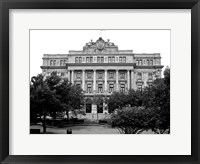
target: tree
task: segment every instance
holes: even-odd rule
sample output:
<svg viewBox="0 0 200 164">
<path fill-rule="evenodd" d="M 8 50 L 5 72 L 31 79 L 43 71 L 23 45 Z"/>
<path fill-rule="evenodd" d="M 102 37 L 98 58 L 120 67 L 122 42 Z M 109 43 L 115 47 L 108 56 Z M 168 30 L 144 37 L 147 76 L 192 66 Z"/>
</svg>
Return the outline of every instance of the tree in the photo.
<svg viewBox="0 0 200 164">
<path fill-rule="evenodd" d="M 33 76 L 31 80 L 30 93 L 30 110 L 31 116 L 33 113 L 36 118 L 35 118 L 36 120 L 38 116 L 42 119 L 43 133 L 46 133 L 46 117 L 51 111 L 51 110 L 55 109 L 59 102 L 58 101 L 56 98 L 55 93 L 55 91 L 50 90 L 49 86 L 47 84 L 43 79 L 44 79 L 42 75 L 40 73 L 38 76 L 34 77 Z"/>
<path fill-rule="evenodd" d="M 150 124 L 149 123 L 151 120 L 151 109 L 146 109 L 143 107 L 125 107 L 123 108 L 116 111 L 118 112 L 114 112 L 111 117 L 112 123 L 114 127 L 117 127 L 120 132 L 120 133 L 129 134 L 139 134 L 143 132 L 144 130 L 148 130 L 150 128 Z"/>
<path fill-rule="evenodd" d="M 152 130 L 156 133 L 169 133 L 170 131 L 170 70 L 167 66 L 164 72 L 164 78 L 160 79 L 156 79 L 153 83 L 151 87 L 147 87 L 143 92 L 142 96 L 143 104 L 146 108 L 150 108 L 148 107 L 154 108 L 154 114 L 156 117 L 155 116 L 153 120 L 152 118 L 152 125 L 154 122 L 154 127 L 152 127 Z"/>
<path fill-rule="evenodd" d="M 127 105 L 127 95 L 125 93 L 121 92 L 114 92 L 111 96 L 107 101 L 108 107 L 110 113 L 114 111 L 116 109 L 120 109 L 125 106 Z"/>
<path fill-rule="evenodd" d="M 77 113 L 83 105 L 83 97 L 82 90 L 79 86 L 73 85 L 66 79 L 60 78 L 55 71 L 50 76 L 45 79 L 44 78 L 42 74 L 37 75 L 39 76 L 33 77 L 31 79 L 30 93 L 31 113 L 31 117 L 33 121 L 35 116 L 35 120 L 38 116 L 42 119 L 43 130 L 44 128 L 43 132 L 46 133 L 46 117 L 47 115 L 51 115 L 55 119 L 57 115 L 57 112 L 62 112 L 62 114 L 65 110 L 69 119 L 69 117 L 68 112 L 71 111 L 77 114 Z"/>
<path fill-rule="evenodd" d="M 83 108 L 84 103 L 83 99 L 84 99 L 83 95 L 82 90 L 79 86 L 73 85 L 66 79 L 64 79 L 62 83 L 56 87 L 56 93 L 59 100 L 60 100 L 61 106 L 62 111 L 66 111 L 66 113 L 69 120 L 69 111 L 76 115 L 79 113 L 85 114 L 79 109 Z"/>
</svg>

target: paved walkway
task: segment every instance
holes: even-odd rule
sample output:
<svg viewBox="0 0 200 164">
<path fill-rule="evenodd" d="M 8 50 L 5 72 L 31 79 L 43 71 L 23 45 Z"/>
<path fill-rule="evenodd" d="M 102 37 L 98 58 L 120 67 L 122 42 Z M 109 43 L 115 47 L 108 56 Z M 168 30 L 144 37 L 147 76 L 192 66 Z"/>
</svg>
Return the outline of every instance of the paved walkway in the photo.
<svg viewBox="0 0 200 164">
<path fill-rule="evenodd" d="M 48 127 L 47 130 L 47 134 L 66 134 L 66 130 L 68 129 L 72 129 L 72 133 L 75 134 L 120 134 L 117 128 L 112 128 L 111 126 L 107 125 L 101 125 L 97 124 L 99 125 L 77 125 L 66 127 L 59 128 L 55 127 Z M 29 127 L 32 129 L 40 129 L 41 133 L 43 132 L 43 129 L 41 125 L 34 125 Z"/>
</svg>

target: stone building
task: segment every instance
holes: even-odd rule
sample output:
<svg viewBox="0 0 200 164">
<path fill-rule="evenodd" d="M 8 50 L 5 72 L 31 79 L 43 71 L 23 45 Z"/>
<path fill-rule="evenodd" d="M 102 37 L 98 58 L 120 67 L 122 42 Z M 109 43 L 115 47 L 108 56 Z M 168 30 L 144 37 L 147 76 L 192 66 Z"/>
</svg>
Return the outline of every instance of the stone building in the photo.
<svg viewBox="0 0 200 164">
<path fill-rule="evenodd" d="M 101 37 L 95 42 L 91 41 L 84 46 L 82 51 L 72 50 L 67 54 L 43 54 L 43 61 L 42 72 L 45 76 L 49 76 L 53 71 L 57 71 L 58 75 L 69 79 L 72 84 L 79 85 L 83 89 L 86 100 L 88 97 L 91 101 L 95 96 L 109 97 L 113 92 L 126 92 L 130 89 L 141 90 L 146 86 L 151 85 L 152 81 L 157 78 L 161 77 L 161 74 L 163 66 L 161 64 L 161 58 L 160 53 L 140 53 L 142 54 L 135 53 L 131 50 L 119 50 L 117 45 L 116 45 L 108 40 L 104 41 Z M 96 113 L 98 107 L 89 100 L 86 104 L 86 113 Z M 98 109 L 98 113 L 108 113 L 105 102 L 104 104 L 103 102 L 102 109 Z"/>
</svg>

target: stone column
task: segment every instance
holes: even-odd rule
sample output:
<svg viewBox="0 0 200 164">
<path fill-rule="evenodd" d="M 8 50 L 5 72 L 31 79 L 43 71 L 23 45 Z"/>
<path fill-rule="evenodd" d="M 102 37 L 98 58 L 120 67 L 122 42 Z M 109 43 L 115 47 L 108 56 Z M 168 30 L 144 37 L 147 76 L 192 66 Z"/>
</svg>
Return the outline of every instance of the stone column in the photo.
<svg viewBox="0 0 200 164">
<path fill-rule="evenodd" d="M 105 92 L 107 92 L 107 70 L 105 70 Z"/>
<path fill-rule="evenodd" d="M 71 75 L 71 83 L 74 84 L 74 70 L 72 70 Z"/>
<path fill-rule="evenodd" d="M 119 72 L 120 71 L 116 70 L 116 91 L 119 91 Z"/>
<path fill-rule="evenodd" d="M 85 89 L 85 70 L 83 70 L 82 73 L 82 88 L 84 92 Z"/>
<path fill-rule="evenodd" d="M 134 72 L 135 71 L 131 70 L 131 89 L 134 89 Z"/>
<path fill-rule="evenodd" d="M 130 87 L 130 72 L 131 71 L 127 70 L 127 88 L 129 91 Z"/>
<path fill-rule="evenodd" d="M 96 92 L 96 70 L 94 70 L 93 79 L 93 92 Z"/>
<path fill-rule="evenodd" d="M 67 74 L 69 82 L 71 82 L 71 69 L 70 71 L 69 69 Z"/>
</svg>

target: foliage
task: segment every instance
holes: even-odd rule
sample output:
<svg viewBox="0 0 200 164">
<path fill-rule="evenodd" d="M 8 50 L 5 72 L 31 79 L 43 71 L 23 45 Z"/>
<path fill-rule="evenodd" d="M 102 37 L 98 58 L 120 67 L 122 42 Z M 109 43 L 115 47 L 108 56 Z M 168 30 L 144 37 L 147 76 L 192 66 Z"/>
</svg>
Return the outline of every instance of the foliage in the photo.
<svg viewBox="0 0 200 164">
<path fill-rule="evenodd" d="M 118 110 L 117 114 L 113 115 L 113 122 L 120 126 L 121 131 L 127 133 L 137 133 L 146 129 L 151 129 L 155 133 L 170 133 L 170 70 L 167 66 L 164 72 L 164 78 L 157 79 L 153 81 L 152 86 L 144 88 L 142 92 L 140 91 L 129 90 L 128 94 L 118 92 L 111 95 L 110 99 L 108 100 L 108 104 L 110 111 L 114 112 L 117 108 Z M 144 121 L 141 115 L 149 119 Z M 142 122 L 149 126 L 142 126 Z M 127 121 L 120 121 L 120 119 L 125 120 Z M 137 121 L 135 120 L 140 120 L 141 118 L 141 122 Z"/>
<path fill-rule="evenodd" d="M 151 119 L 151 111 L 150 109 L 146 109 L 143 107 L 127 107 L 120 109 L 113 113 L 111 117 L 113 125 L 113 126 L 118 128 L 120 132 L 120 133 L 129 134 L 137 134 L 141 133 L 149 128 Z"/>
<path fill-rule="evenodd" d="M 42 125 L 43 123 L 44 134 L 46 131 L 46 116 L 48 115 L 53 116 L 54 119 L 58 113 L 66 111 L 67 115 L 69 111 L 71 111 L 77 114 L 79 108 L 79 111 L 82 106 L 83 106 L 83 97 L 82 90 L 80 87 L 73 85 L 66 79 L 62 79 L 62 78 L 58 76 L 56 72 L 53 72 L 50 76 L 45 79 L 44 78 L 42 74 L 40 74 L 37 76 L 31 78 L 30 93 L 30 98 L 31 116 L 31 120 L 36 120 L 38 116 L 43 118 L 42 121 L 43 119 Z"/>
<path fill-rule="evenodd" d="M 127 105 L 127 95 L 125 93 L 121 92 L 114 92 L 111 96 L 107 101 L 108 107 L 110 113 L 114 111 L 116 109 L 120 109 L 125 106 Z"/>
</svg>

